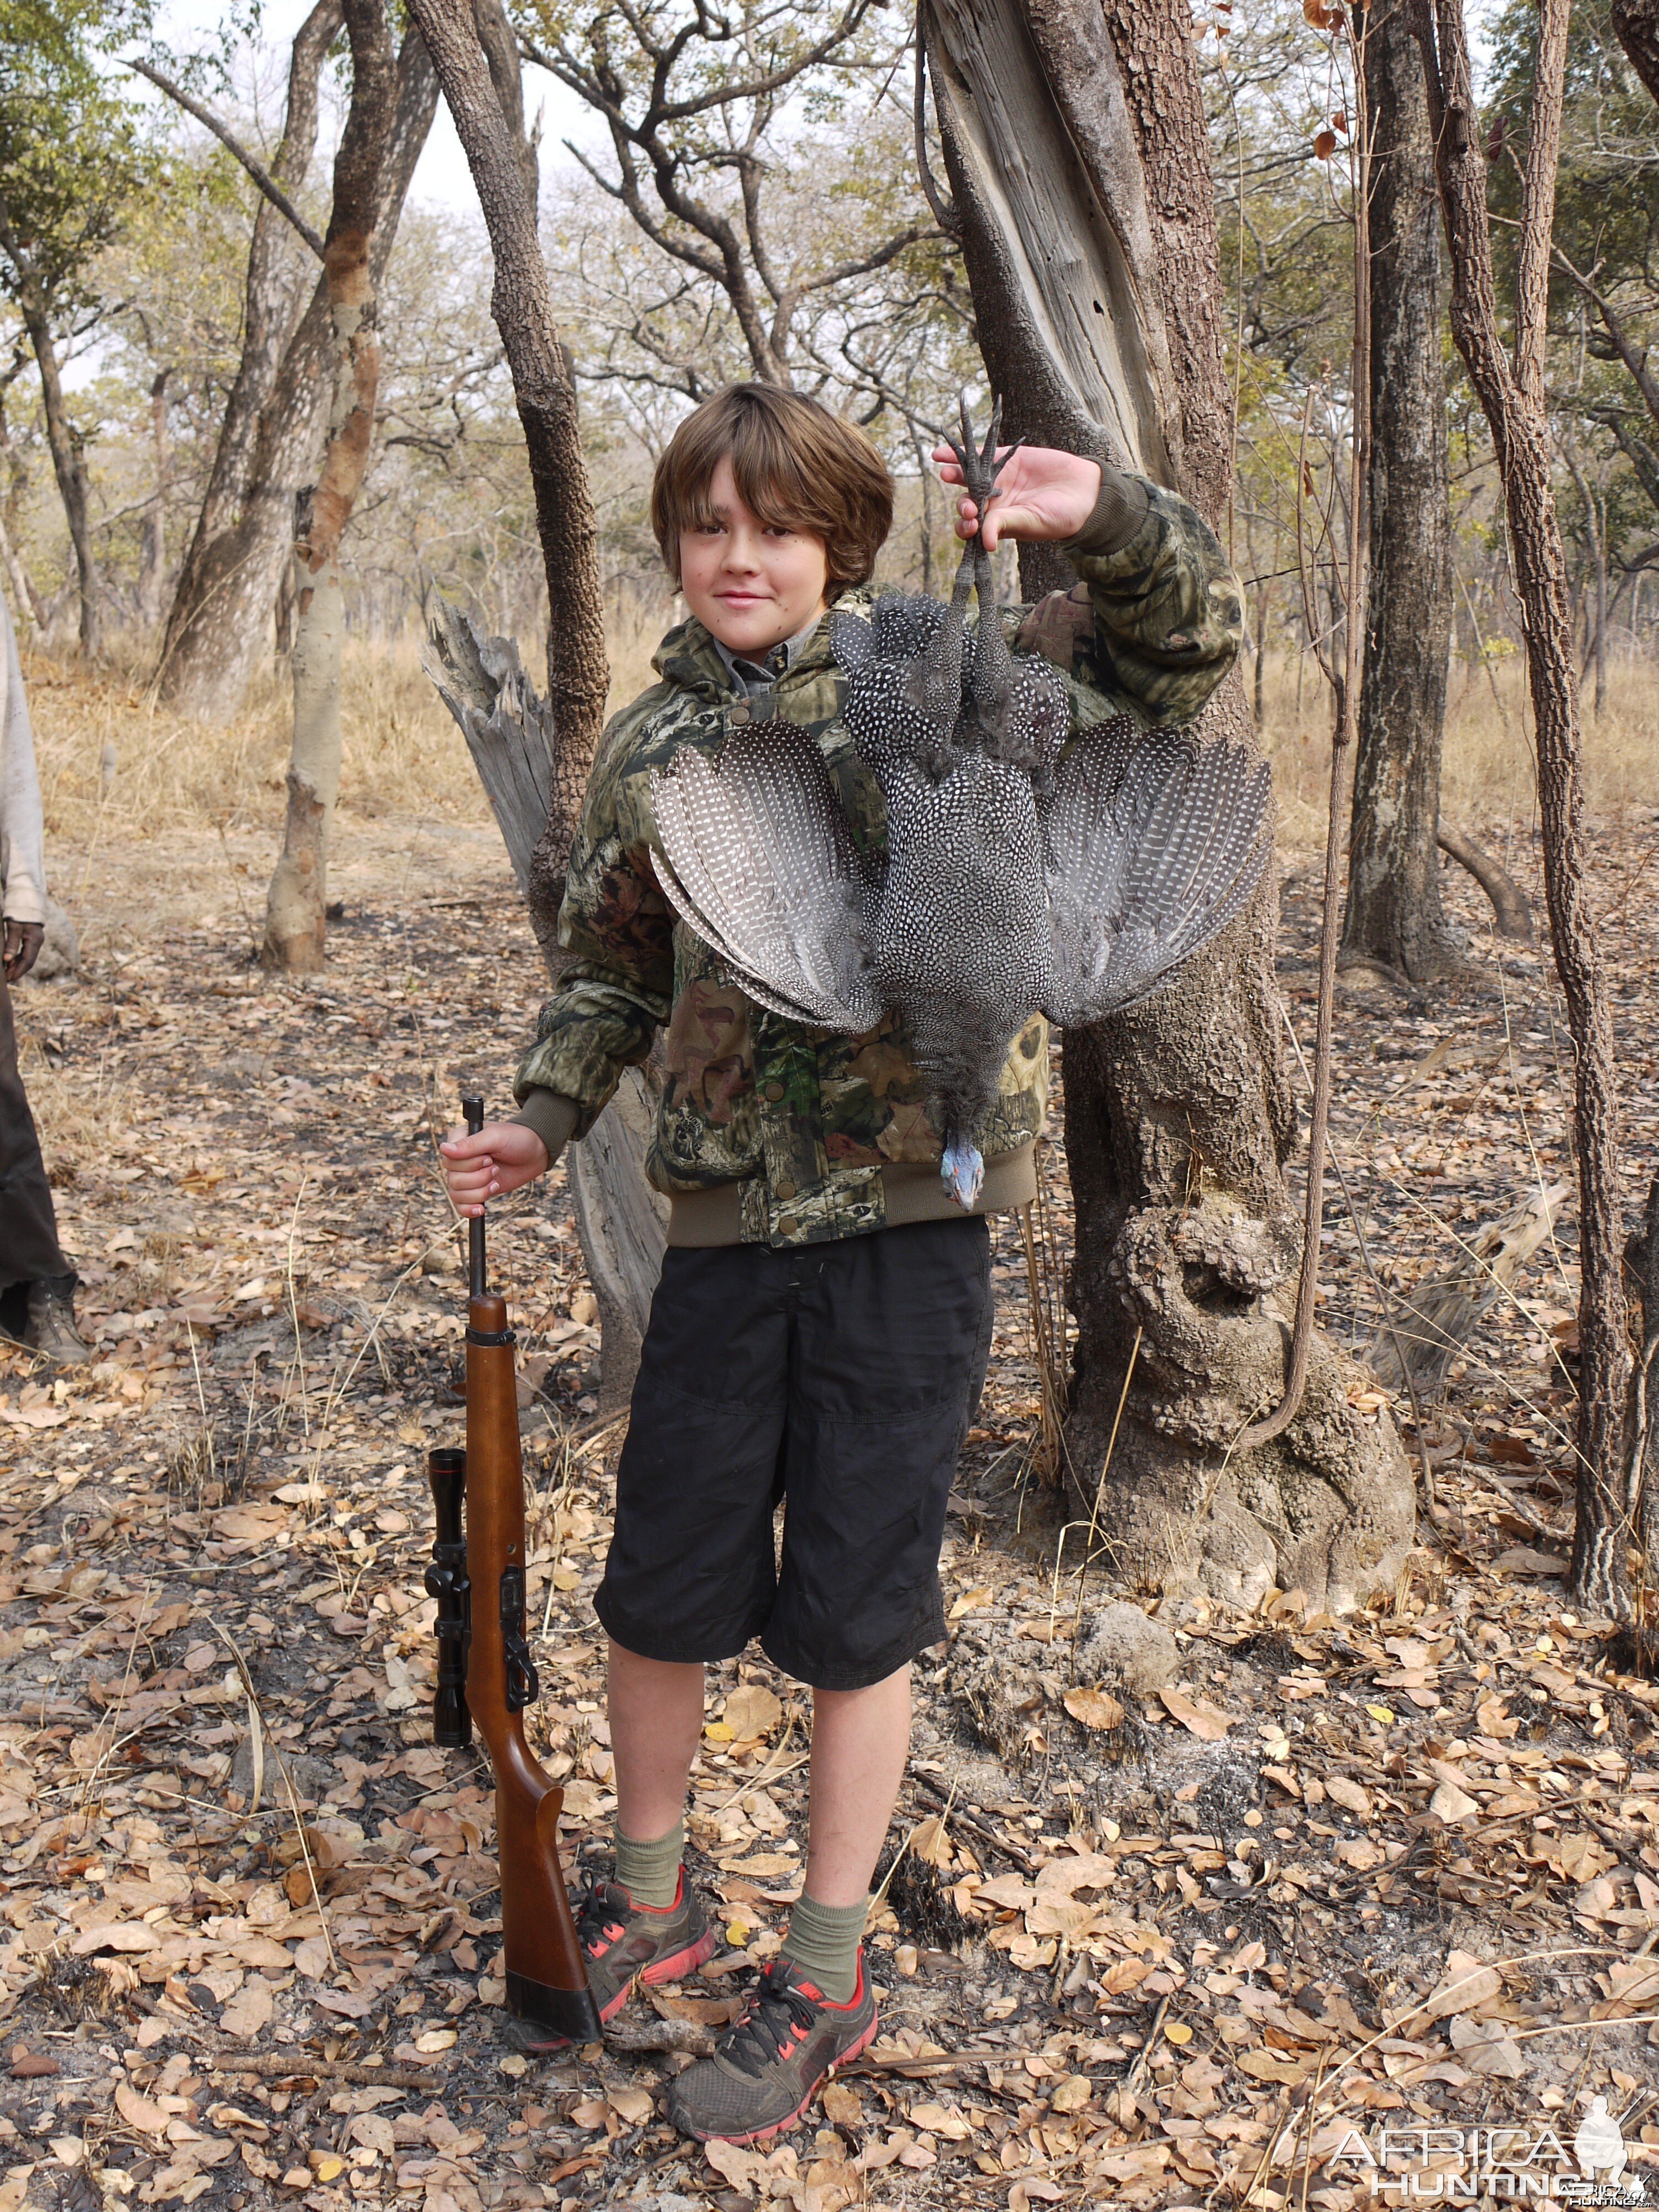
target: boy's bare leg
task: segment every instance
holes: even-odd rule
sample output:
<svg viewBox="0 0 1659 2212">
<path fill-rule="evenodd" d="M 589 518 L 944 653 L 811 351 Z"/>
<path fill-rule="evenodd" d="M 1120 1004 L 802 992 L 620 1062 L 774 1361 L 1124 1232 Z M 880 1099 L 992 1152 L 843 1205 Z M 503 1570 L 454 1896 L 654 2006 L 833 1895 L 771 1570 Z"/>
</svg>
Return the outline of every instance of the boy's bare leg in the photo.
<svg viewBox="0 0 1659 2212">
<path fill-rule="evenodd" d="M 613 1641 L 609 1645 L 608 1709 L 617 1797 L 617 1824 L 623 1835 L 644 1841 L 665 1836 L 683 1817 L 692 1765 L 704 1722 L 704 1684 L 702 1666 L 653 1661 L 629 1651 Z"/>
<path fill-rule="evenodd" d="M 910 1669 L 908 1664 L 875 1686 L 852 1692 L 814 1691 L 806 1893 L 822 1905 L 842 1909 L 864 1903 L 886 1833 L 908 1756 L 910 1724 Z"/>
</svg>

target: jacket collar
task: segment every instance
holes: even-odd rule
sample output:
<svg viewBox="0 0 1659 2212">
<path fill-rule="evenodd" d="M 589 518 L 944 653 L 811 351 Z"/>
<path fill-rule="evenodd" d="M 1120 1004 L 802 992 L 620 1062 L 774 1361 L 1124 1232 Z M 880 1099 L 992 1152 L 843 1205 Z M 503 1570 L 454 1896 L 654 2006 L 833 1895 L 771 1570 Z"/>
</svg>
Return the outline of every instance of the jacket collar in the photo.
<svg viewBox="0 0 1659 2212">
<path fill-rule="evenodd" d="M 732 697 L 732 679 L 714 637 L 696 617 L 690 617 L 667 632 L 653 657 L 653 667 L 663 680 L 689 691 L 708 704 L 726 704 Z M 835 664 L 832 640 L 834 617 L 841 611 L 868 616 L 875 594 L 866 586 L 845 591 L 820 622 L 816 631 L 780 681 L 777 691 L 784 696 Z"/>
</svg>

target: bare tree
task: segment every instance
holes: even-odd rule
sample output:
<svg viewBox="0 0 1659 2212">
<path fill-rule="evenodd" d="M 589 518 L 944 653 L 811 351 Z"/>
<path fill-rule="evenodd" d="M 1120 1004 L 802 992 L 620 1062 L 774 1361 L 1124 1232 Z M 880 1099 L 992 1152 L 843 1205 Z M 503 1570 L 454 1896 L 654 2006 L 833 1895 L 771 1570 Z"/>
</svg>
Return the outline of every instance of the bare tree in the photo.
<svg viewBox="0 0 1659 2212">
<path fill-rule="evenodd" d="M 1579 699 L 1561 532 L 1553 495 L 1545 386 L 1547 291 L 1570 0 L 1542 0 L 1516 259 L 1514 353 L 1504 348 L 1497 313 L 1483 140 L 1475 102 L 1462 0 L 1411 0 L 1413 26 L 1423 58 L 1450 270 L 1452 331 L 1491 428 L 1501 474 L 1516 586 L 1522 605 L 1530 696 L 1534 709 L 1545 887 L 1554 954 L 1575 1049 L 1575 1128 L 1580 1206 L 1580 1373 L 1576 1525 L 1571 1582 L 1579 1603 L 1620 1616 L 1629 1612 L 1626 1558 L 1638 1502 L 1623 1494 L 1619 1428 L 1628 1368 L 1613 1028 L 1606 979 L 1588 896 Z"/>
<path fill-rule="evenodd" d="M 245 285 L 241 348 L 203 501 L 177 582 L 162 642 L 158 678 L 160 696 L 181 711 L 208 720 L 223 720 L 239 707 L 252 666 L 265 605 L 264 546 L 250 543 L 261 434 L 296 326 L 293 303 L 295 227 L 268 193 L 262 191 L 254 212 Z M 343 21 L 340 0 L 317 0 L 292 42 L 283 132 L 269 166 L 269 178 L 284 194 L 304 183 L 315 149 L 321 70 Z M 273 514 L 265 536 L 281 549 Z M 279 551 L 268 568 L 273 590 Z"/>
<path fill-rule="evenodd" d="M 297 313 L 288 273 L 291 216 L 281 204 L 303 179 L 314 149 L 319 71 L 343 18 L 338 0 L 319 0 L 294 42 L 285 135 L 268 169 L 239 147 L 239 157 L 264 184 L 249 252 L 242 359 L 224 418 L 204 501 L 173 598 L 157 673 L 158 696 L 180 711 L 207 721 L 224 721 L 239 710 L 256 661 L 269 645 L 270 618 L 283 563 L 294 544 L 296 501 L 315 477 L 335 388 L 329 368 L 333 314 L 326 273 L 319 275 Z M 394 246 L 404 198 L 435 109 L 436 85 L 422 39 L 411 34 L 403 41 L 369 234 L 368 281 L 378 289 Z"/>
<path fill-rule="evenodd" d="M 1290 1425 L 1259 1449 L 1237 1449 L 1242 1434 L 1284 1394 L 1287 1349 L 1283 1296 L 1300 1243 L 1284 1170 L 1295 1130 L 1273 971 L 1272 894 L 1136 1014 L 1065 1037 L 1066 1135 L 1078 1219 L 1071 1293 L 1079 1333 L 1068 1436 L 1073 1478 L 1121 1565 L 1166 1583 L 1194 1577 L 1233 1601 L 1254 1602 L 1278 1578 L 1335 1603 L 1385 1584 L 1399 1570 L 1413 1528 L 1412 1481 L 1393 1425 L 1355 1412 L 1358 1370 L 1315 1332 L 1306 1391 Z M 1225 519 L 1231 459 L 1215 217 L 1190 16 L 1180 0 L 1112 0 L 1089 19 L 1053 0 L 947 1 L 927 15 L 947 164 L 988 363 L 1018 433 L 1111 456 L 1183 491 L 1212 521 Z M 1249 739 L 1241 682 L 1233 678 L 1200 727 Z M 1067 579 L 1022 552 L 1026 591 Z"/>
<path fill-rule="evenodd" d="M 783 100 L 837 71 L 842 98 L 855 70 L 879 87 L 902 60 L 906 40 L 890 33 L 874 0 L 753 0 L 729 14 L 714 13 L 695 0 L 611 0 L 592 13 L 544 31 L 532 14 L 520 29 L 523 53 L 577 94 L 605 121 L 616 164 L 611 175 L 572 145 L 574 157 L 667 260 L 722 296 L 740 331 L 754 376 L 788 386 L 799 377 L 801 325 L 824 300 L 890 264 L 936 230 L 921 210 L 846 247 L 823 221 L 814 234 L 787 238 L 775 220 L 769 183 L 796 150 L 777 135 Z"/>
</svg>

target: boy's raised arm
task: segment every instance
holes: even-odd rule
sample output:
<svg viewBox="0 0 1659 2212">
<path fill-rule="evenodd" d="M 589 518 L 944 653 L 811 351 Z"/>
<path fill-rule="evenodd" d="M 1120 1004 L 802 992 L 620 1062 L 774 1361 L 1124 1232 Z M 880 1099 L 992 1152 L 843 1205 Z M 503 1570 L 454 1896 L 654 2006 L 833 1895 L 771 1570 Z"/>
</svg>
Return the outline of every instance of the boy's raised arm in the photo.
<svg viewBox="0 0 1659 2212">
<path fill-rule="evenodd" d="M 1149 726 L 1180 725 L 1196 717 L 1232 665 L 1244 641 L 1243 594 L 1218 539 L 1188 501 L 1146 480 L 1107 470 L 1096 512 L 1063 549 L 1088 591 L 1095 619 L 1096 659 L 1115 698 Z M 1129 490 L 1144 497 L 1144 508 L 1137 523 Z"/>
</svg>

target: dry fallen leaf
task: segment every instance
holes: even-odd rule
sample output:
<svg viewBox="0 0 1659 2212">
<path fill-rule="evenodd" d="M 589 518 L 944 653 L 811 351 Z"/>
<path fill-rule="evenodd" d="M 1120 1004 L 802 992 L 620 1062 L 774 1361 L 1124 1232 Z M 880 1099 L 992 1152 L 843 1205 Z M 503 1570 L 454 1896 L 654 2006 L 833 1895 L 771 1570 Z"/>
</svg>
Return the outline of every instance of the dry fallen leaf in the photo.
<svg viewBox="0 0 1659 2212">
<path fill-rule="evenodd" d="M 1480 1811 L 1478 1802 L 1451 1783 L 1443 1781 L 1436 1789 L 1429 1802 L 1429 1810 L 1447 1826 L 1456 1825 Z"/>
<path fill-rule="evenodd" d="M 1447 2018 L 1471 2012 L 1501 1994 L 1502 1980 L 1497 1971 L 1460 1948 L 1449 1952 L 1439 1984 L 1424 2009 L 1424 2016 L 1431 2019 Z"/>
<path fill-rule="evenodd" d="M 1119 1726 L 1124 1718 L 1124 1708 L 1117 1698 L 1097 1687 L 1077 1687 L 1066 1690 L 1062 1700 L 1066 1711 L 1082 1725 L 1092 1730 L 1109 1730 Z"/>
<path fill-rule="evenodd" d="M 768 1736 L 782 1719 L 783 1707 L 779 1698 L 762 1684 L 744 1684 L 732 1692 L 726 1699 L 722 1717 L 735 1741 L 746 1741 Z"/>
<path fill-rule="evenodd" d="M 933 1815 L 919 1823 L 912 1836 L 910 1848 L 914 1856 L 926 1863 L 939 1868 L 948 1868 L 952 1863 L 954 1851 L 948 1834 L 945 1815 Z"/>
<path fill-rule="evenodd" d="M 1168 1712 L 1194 1735 L 1206 1741 L 1222 1741 L 1237 1717 L 1224 1713 L 1206 1701 L 1191 1697 L 1178 1688 L 1166 1687 L 1159 1692 L 1160 1699 Z"/>
<path fill-rule="evenodd" d="M 1371 1816 L 1370 1799 L 1363 1787 L 1348 1777 L 1339 1775 L 1325 1777 L 1324 1787 L 1328 1798 L 1363 1819 L 1369 1820 Z"/>
</svg>

